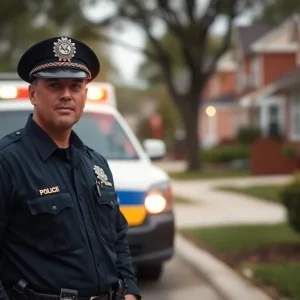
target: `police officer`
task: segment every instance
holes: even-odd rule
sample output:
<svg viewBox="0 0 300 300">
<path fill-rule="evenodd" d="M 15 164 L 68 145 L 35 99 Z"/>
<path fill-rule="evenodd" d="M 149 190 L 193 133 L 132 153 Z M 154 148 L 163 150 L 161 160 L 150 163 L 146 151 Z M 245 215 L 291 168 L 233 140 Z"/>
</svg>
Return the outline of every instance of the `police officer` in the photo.
<svg viewBox="0 0 300 300">
<path fill-rule="evenodd" d="M 86 84 L 97 76 L 101 67 L 94 52 L 84 43 L 69 37 L 54 37 L 37 43 L 25 52 L 18 63 L 18 75 L 29 84 L 29 96 L 34 109 L 24 128 L 5 136 L 0 142 L 0 300 L 32 300 L 85 299 L 98 300 L 121 299 L 132 300 L 141 299 L 132 267 L 130 254 L 126 236 L 128 225 L 119 208 L 112 174 L 105 158 L 85 145 L 71 128 L 82 116 L 87 94 Z"/>
</svg>

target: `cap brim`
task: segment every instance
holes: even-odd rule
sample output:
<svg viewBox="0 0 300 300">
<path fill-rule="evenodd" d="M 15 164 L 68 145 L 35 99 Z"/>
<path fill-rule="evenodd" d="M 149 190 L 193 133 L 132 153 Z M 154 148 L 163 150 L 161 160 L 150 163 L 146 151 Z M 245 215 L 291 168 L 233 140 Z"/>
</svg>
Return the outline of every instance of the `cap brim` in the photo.
<svg viewBox="0 0 300 300">
<path fill-rule="evenodd" d="M 64 68 L 56 69 L 58 68 L 54 69 L 49 69 L 40 71 L 33 74 L 32 76 L 42 78 L 54 78 L 61 79 L 59 78 L 66 79 L 90 79 L 90 78 L 89 74 L 81 70 L 71 69 Z"/>
</svg>

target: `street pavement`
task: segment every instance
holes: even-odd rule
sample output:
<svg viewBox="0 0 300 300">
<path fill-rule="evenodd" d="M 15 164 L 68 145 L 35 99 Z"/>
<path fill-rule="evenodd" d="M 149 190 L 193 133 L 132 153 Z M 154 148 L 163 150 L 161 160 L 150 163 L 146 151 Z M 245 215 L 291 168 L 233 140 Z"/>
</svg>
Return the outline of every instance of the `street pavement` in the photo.
<svg viewBox="0 0 300 300">
<path fill-rule="evenodd" d="M 180 300 L 184 299 L 207 300 L 223 300 L 204 279 L 193 269 L 176 256 L 166 264 L 162 278 L 157 282 L 148 283 L 146 282 L 140 282 L 139 285 L 144 300 Z"/>
</svg>

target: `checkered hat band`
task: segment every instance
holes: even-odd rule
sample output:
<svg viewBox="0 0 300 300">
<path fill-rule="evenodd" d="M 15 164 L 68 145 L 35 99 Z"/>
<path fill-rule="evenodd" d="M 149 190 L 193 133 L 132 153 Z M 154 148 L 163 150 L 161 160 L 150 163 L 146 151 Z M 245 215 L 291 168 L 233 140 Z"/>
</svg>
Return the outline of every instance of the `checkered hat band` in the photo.
<svg viewBox="0 0 300 300">
<path fill-rule="evenodd" d="M 63 67 L 68 67 L 77 68 L 82 70 L 88 73 L 91 78 L 91 74 L 87 67 L 77 63 L 69 62 L 53 62 L 51 63 L 47 63 L 39 66 L 33 69 L 29 74 L 30 78 L 32 75 L 32 74 L 38 71 L 39 71 L 50 68 Z"/>
</svg>

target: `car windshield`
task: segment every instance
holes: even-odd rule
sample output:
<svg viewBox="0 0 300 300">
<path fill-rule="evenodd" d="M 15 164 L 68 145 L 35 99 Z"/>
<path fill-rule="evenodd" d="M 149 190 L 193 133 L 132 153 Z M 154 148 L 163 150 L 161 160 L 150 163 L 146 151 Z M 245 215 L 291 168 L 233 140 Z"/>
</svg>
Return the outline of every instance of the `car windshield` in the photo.
<svg viewBox="0 0 300 300">
<path fill-rule="evenodd" d="M 118 121 L 112 114 L 100 113 L 102 112 L 96 113 L 85 112 L 79 122 L 74 126 L 74 130 L 86 145 L 98 152 L 109 160 L 133 160 L 138 159 L 138 155 L 134 147 Z M 13 131 L 23 128 L 26 123 L 30 111 L 4 111 L 0 113 L 0 138 Z"/>
</svg>

